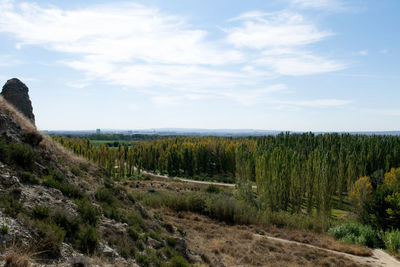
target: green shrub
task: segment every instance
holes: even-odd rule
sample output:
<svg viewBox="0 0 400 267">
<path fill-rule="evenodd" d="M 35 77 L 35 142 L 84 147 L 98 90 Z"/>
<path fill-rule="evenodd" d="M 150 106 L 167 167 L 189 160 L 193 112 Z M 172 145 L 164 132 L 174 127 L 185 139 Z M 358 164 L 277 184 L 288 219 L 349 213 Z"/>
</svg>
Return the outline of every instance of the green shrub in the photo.
<svg viewBox="0 0 400 267">
<path fill-rule="evenodd" d="M 173 256 L 175 257 L 171 258 L 169 266 L 174 267 L 189 267 L 190 265 L 187 261 L 187 260 L 180 256 Z"/>
<path fill-rule="evenodd" d="M 16 199 L 11 195 L 0 195 L 0 207 L 4 209 L 5 213 L 13 217 L 16 217 L 19 213 L 23 211 L 23 205 Z"/>
<path fill-rule="evenodd" d="M 30 146 L 25 144 L 9 143 L 2 141 L 1 140 L 0 145 L 0 158 L 4 161 L 8 162 L 9 163 L 15 164 L 25 169 L 30 169 L 32 168 L 36 158 L 36 154 Z"/>
<path fill-rule="evenodd" d="M 360 224 L 347 222 L 329 229 L 328 232 L 336 238 L 344 242 L 352 243 L 356 243 L 370 247 L 378 247 L 378 240 L 376 232 L 372 228 L 371 226 L 365 226 Z"/>
<path fill-rule="evenodd" d="M 30 172 L 26 171 L 19 174 L 19 179 L 20 177 L 21 182 L 25 183 L 34 184 L 40 184 L 40 181 L 36 175 Z"/>
<path fill-rule="evenodd" d="M 74 217 L 70 215 L 67 211 L 63 210 L 58 210 L 53 213 L 51 218 L 54 223 L 60 227 L 62 227 L 66 232 L 66 238 L 74 239 L 79 230 L 80 225 L 80 221 L 78 217 Z"/>
<path fill-rule="evenodd" d="M 99 220 L 99 217 L 100 213 L 97 207 L 96 207 L 89 202 L 89 200 L 83 199 L 84 200 L 77 201 L 78 207 L 78 212 L 79 212 L 81 216 L 83 221 L 89 224 L 89 225 L 96 226 Z"/>
<path fill-rule="evenodd" d="M 122 221 L 123 219 L 123 215 L 117 207 L 108 205 L 107 203 L 101 203 L 102 211 L 104 214 L 104 216 L 109 217 L 107 218 L 113 219 L 117 221 Z"/>
<path fill-rule="evenodd" d="M 136 227 L 132 226 L 130 226 L 127 228 L 127 232 L 130 237 L 135 241 L 137 241 L 139 238 L 139 234 Z"/>
<path fill-rule="evenodd" d="M 54 256 L 55 257 L 59 255 L 61 246 L 66 234 L 65 230 L 58 226 L 54 223 L 46 221 L 36 221 L 36 226 L 38 229 L 40 237 L 40 242 L 41 250 L 46 254 L 50 256 Z"/>
<path fill-rule="evenodd" d="M 75 167 L 71 167 L 71 169 L 70 169 L 73 175 L 74 174 L 76 176 L 80 176 L 81 174 L 81 172 L 79 168 Z"/>
<path fill-rule="evenodd" d="M 222 190 L 218 187 L 212 184 L 210 184 L 205 190 L 206 192 L 211 193 L 220 193 L 221 191 Z"/>
<path fill-rule="evenodd" d="M 146 253 L 137 253 L 135 256 L 135 258 L 137 262 L 140 266 L 146 267 L 155 266 L 161 266 L 164 260 L 159 256 L 155 250 L 151 249 L 148 249 L 144 252 Z"/>
<path fill-rule="evenodd" d="M 186 234 L 186 233 L 183 227 L 182 226 L 178 226 L 177 229 L 177 231 L 182 235 L 180 236 L 185 236 Z"/>
<path fill-rule="evenodd" d="M 31 169 L 33 166 L 36 156 L 36 155 L 32 148 L 28 145 L 22 144 L 10 143 L 9 145 L 8 143 L 9 156 L 10 160 L 16 164 L 26 169 Z"/>
<path fill-rule="evenodd" d="M 275 212 L 266 211 L 261 215 L 260 221 L 265 224 L 271 224 L 276 226 L 280 228 L 287 227 L 296 229 L 300 229 L 311 230 L 317 232 L 322 232 L 326 229 L 325 224 L 329 226 L 329 221 L 325 222 L 324 220 L 317 217 L 301 214 L 294 214 L 287 212 L 283 211 Z M 256 216 L 255 214 L 251 216 Z M 253 210 L 253 214 L 255 213 Z"/>
<path fill-rule="evenodd" d="M 3 235 L 4 235 L 8 234 L 9 230 L 9 227 L 6 225 L 2 225 L 0 229 L 0 233 Z"/>
<path fill-rule="evenodd" d="M 388 250 L 393 252 L 400 253 L 400 230 L 391 230 L 393 231 L 388 231 L 384 233 L 384 242 L 385 246 Z"/>
<path fill-rule="evenodd" d="M 66 196 L 72 198 L 79 199 L 83 197 L 83 193 L 82 192 L 79 188 L 74 185 L 67 183 L 63 175 L 59 173 L 54 173 L 52 174 L 44 177 L 44 182 L 42 183 L 46 186 L 58 189 L 59 190 Z"/>
<path fill-rule="evenodd" d="M 50 211 L 48 207 L 44 206 L 35 206 L 33 210 L 33 214 L 32 214 L 35 219 L 43 220 L 44 219 L 48 218 L 50 214 Z"/>
<path fill-rule="evenodd" d="M 117 201 L 116 197 L 115 197 L 110 189 L 106 188 L 100 188 L 95 194 L 96 200 L 106 203 L 111 206 Z"/>
<path fill-rule="evenodd" d="M 98 234 L 95 227 L 88 225 L 81 230 L 78 235 L 78 242 L 80 250 L 85 253 L 92 254 L 95 252 L 98 246 L 99 238 Z"/>
<path fill-rule="evenodd" d="M 139 212 L 135 210 L 131 210 L 125 215 L 124 222 L 128 224 L 130 226 L 134 226 L 137 228 L 145 230 L 147 228 L 146 225 L 146 224 L 143 218 Z"/>
<path fill-rule="evenodd" d="M 176 243 L 176 242 L 175 238 L 171 237 L 167 237 L 166 241 L 167 241 L 168 246 L 175 247 Z"/>
<path fill-rule="evenodd" d="M 29 131 L 31 132 L 25 132 L 22 137 L 23 141 L 33 146 L 37 146 L 43 140 L 43 136 L 38 132 L 34 131 Z"/>
</svg>

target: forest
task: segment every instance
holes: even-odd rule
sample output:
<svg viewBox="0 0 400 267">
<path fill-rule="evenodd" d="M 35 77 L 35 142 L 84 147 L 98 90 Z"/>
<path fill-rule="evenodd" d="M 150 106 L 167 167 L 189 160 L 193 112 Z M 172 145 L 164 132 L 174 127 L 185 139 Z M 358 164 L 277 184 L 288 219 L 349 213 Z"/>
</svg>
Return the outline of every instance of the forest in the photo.
<svg viewBox="0 0 400 267">
<path fill-rule="evenodd" d="M 283 211 L 321 216 L 325 218 L 331 217 L 334 203 L 341 209 L 344 201 L 350 201 L 361 222 L 367 222 L 386 229 L 399 226 L 400 213 L 398 208 L 400 197 L 399 189 L 400 172 L 391 168 L 400 167 L 400 136 L 374 136 L 343 134 L 316 134 L 311 133 L 297 134 L 283 133 L 275 136 L 239 138 L 204 137 L 173 137 L 133 142 L 129 144 L 121 144 L 117 147 L 111 147 L 104 144 L 92 144 L 88 138 L 70 138 L 59 136 L 53 138 L 66 147 L 78 154 L 103 166 L 114 179 L 129 178 L 142 170 L 174 176 L 181 176 L 198 179 L 236 183 L 238 187 L 238 194 L 245 200 L 261 210 Z M 253 184 L 257 186 L 256 193 L 252 189 Z"/>
</svg>

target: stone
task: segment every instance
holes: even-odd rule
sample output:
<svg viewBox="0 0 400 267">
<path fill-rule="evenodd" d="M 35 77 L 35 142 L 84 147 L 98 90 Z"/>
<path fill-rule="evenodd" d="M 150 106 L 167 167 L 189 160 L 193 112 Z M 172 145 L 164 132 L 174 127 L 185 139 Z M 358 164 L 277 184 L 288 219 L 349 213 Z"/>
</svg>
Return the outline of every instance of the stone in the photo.
<svg viewBox="0 0 400 267">
<path fill-rule="evenodd" d="M 150 237 L 148 237 L 148 241 L 147 239 L 149 245 L 155 249 L 158 249 L 164 247 L 163 243 L 154 239 Z"/>
<path fill-rule="evenodd" d="M 3 91 L 1 93 L 5 100 L 14 106 L 18 110 L 28 119 L 33 123 L 35 123 L 35 118 L 33 112 L 32 104 L 28 94 L 29 90 L 27 86 L 17 78 L 14 78 L 7 81 L 3 87 Z"/>
</svg>

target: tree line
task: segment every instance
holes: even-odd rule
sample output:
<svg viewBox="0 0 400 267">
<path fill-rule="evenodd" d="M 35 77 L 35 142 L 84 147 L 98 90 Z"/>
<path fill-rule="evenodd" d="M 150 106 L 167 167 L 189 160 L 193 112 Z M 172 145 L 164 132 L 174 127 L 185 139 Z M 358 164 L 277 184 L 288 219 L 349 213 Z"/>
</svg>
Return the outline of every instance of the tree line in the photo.
<svg viewBox="0 0 400 267">
<path fill-rule="evenodd" d="M 137 170 L 143 169 L 173 176 L 183 176 L 195 178 L 210 177 L 238 183 L 238 192 L 246 201 L 250 201 L 261 209 L 268 209 L 272 211 L 286 211 L 294 213 L 304 213 L 330 216 L 333 205 L 333 198 L 338 197 L 340 207 L 346 195 L 353 190 L 356 182 L 360 177 L 368 176 L 372 183 L 382 184 L 384 173 L 389 172 L 391 168 L 400 166 L 400 136 L 374 136 L 343 134 L 315 134 L 311 133 L 297 134 L 283 133 L 275 136 L 236 138 L 210 137 L 173 137 L 122 144 L 115 148 L 102 145 L 92 145 L 88 139 L 78 138 L 53 137 L 59 142 L 76 153 L 105 167 L 114 178 L 121 178 L 133 176 Z M 257 193 L 253 192 L 251 185 L 257 185 Z"/>
</svg>

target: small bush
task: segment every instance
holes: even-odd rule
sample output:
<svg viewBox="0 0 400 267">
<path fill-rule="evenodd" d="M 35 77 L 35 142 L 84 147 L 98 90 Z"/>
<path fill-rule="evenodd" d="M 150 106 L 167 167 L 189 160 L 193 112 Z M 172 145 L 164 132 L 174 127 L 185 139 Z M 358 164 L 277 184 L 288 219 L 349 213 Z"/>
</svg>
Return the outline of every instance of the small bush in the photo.
<svg viewBox="0 0 400 267">
<path fill-rule="evenodd" d="M 0 207 L 4 209 L 5 213 L 13 217 L 16 217 L 19 213 L 23 211 L 23 205 L 16 199 L 11 195 L 0 195 Z"/>
<path fill-rule="evenodd" d="M 8 162 L 9 163 L 15 164 L 25 169 L 30 169 L 32 168 L 36 158 L 36 154 L 30 146 L 25 144 L 9 143 L 2 141 L 1 140 L 0 145 L 0 158 L 4 161 Z"/>
<path fill-rule="evenodd" d="M 128 224 L 130 226 L 134 226 L 137 228 L 145 230 L 147 228 L 146 225 L 146 224 L 143 218 L 139 212 L 135 210 L 132 210 L 126 214 L 124 220 L 124 222 Z"/>
<path fill-rule="evenodd" d="M 93 206 L 88 200 L 85 199 L 77 202 L 78 206 L 78 211 L 81 215 L 83 221 L 89 224 L 89 225 L 96 226 L 99 220 L 99 217 L 100 213 L 97 207 Z"/>
<path fill-rule="evenodd" d="M 50 256 L 57 256 L 59 255 L 61 246 L 66 234 L 65 230 L 58 226 L 54 223 L 45 221 L 36 221 L 36 225 L 39 231 L 41 248 L 45 254 L 49 255 Z"/>
<path fill-rule="evenodd" d="M 6 225 L 2 225 L 0 229 L 0 233 L 3 235 L 4 235 L 8 234 L 9 230 L 9 227 Z"/>
<path fill-rule="evenodd" d="M 8 146 L 10 160 L 14 162 L 16 164 L 26 169 L 31 169 L 33 166 L 36 156 L 36 155 L 32 148 L 28 145 L 22 144 L 10 143 Z"/>
<path fill-rule="evenodd" d="M 79 218 L 71 216 L 67 211 L 63 210 L 58 210 L 53 213 L 51 218 L 54 223 L 60 227 L 62 227 L 66 232 L 66 238 L 74 239 L 79 230 L 80 225 L 80 221 Z"/>
<path fill-rule="evenodd" d="M 165 260 L 161 259 L 160 258 L 156 251 L 151 249 L 147 249 L 145 253 L 137 253 L 135 256 L 135 258 L 137 262 L 140 266 L 148 267 L 153 266 L 162 266 L 162 264 L 164 261 Z"/>
<path fill-rule="evenodd" d="M 101 204 L 102 210 L 102 212 L 105 214 L 103 215 L 109 218 L 117 221 L 121 221 L 123 220 L 123 216 L 119 209 L 117 207 L 108 205 L 107 203 L 103 203 Z"/>
<path fill-rule="evenodd" d="M 40 181 L 36 175 L 30 172 L 26 171 L 19 174 L 19 176 L 20 180 L 24 183 L 35 184 L 40 184 Z"/>
<path fill-rule="evenodd" d="M 59 190 L 66 196 L 72 198 L 79 199 L 83 197 L 83 194 L 79 188 L 74 185 L 67 183 L 63 175 L 58 173 L 54 173 L 45 177 L 44 176 L 44 180 L 43 184 L 46 186 L 58 189 Z"/>
<path fill-rule="evenodd" d="M 389 251 L 397 253 L 400 253 L 400 230 L 391 230 L 393 231 L 389 231 L 385 232 L 384 236 L 384 240 L 385 246 Z"/>
<path fill-rule="evenodd" d="M 32 131 L 24 133 L 22 137 L 23 141 L 33 146 L 37 146 L 43 140 L 43 136 L 39 133 L 35 131 Z"/>
<path fill-rule="evenodd" d="M 166 240 L 168 245 L 168 246 L 173 247 L 175 247 L 176 243 L 176 242 L 175 238 L 169 237 L 168 236 Z"/>
<path fill-rule="evenodd" d="M 177 231 L 182 235 L 180 236 L 185 236 L 186 234 L 186 233 L 183 227 L 182 226 L 178 226 L 177 229 Z"/>
<path fill-rule="evenodd" d="M 351 243 L 356 243 L 370 247 L 374 248 L 378 246 L 378 241 L 376 233 L 371 226 L 366 226 L 354 223 L 345 223 L 329 229 L 328 232 L 336 238 L 344 242 Z"/>
<path fill-rule="evenodd" d="M 117 201 L 116 197 L 115 197 L 110 189 L 104 188 L 100 188 L 95 194 L 96 200 L 106 203 L 111 206 Z"/>
<path fill-rule="evenodd" d="M 174 267 L 189 267 L 190 265 L 183 257 L 179 256 L 173 256 L 175 257 L 171 258 L 169 266 Z"/>
<path fill-rule="evenodd" d="M 81 174 L 81 173 L 80 169 L 76 167 L 73 167 L 70 169 L 73 175 L 74 174 L 76 176 L 80 176 Z"/>
<path fill-rule="evenodd" d="M 85 253 L 92 254 L 95 252 L 98 246 L 99 238 L 98 234 L 95 227 L 89 225 L 84 228 L 79 232 L 78 237 L 78 241 L 80 250 Z"/>
<path fill-rule="evenodd" d="M 221 191 L 222 190 L 218 187 L 212 184 L 210 184 L 205 190 L 206 192 L 211 193 L 220 193 Z"/>
<path fill-rule="evenodd" d="M 137 241 L 139 238 L 139 234 L 136 228 L 137 227 L 131 226 L 130 226 L 127 228 L 127 232 L 130 237 L 135 241 Z"/>
<path fill-rule="evenodd" d="M 50 214 L 50 211 L 48 207 L 44 206 L 35 206 L 33 210 L 33 217 L 36 219 L 42 220 L 48 218 Z"/>
</svg>

